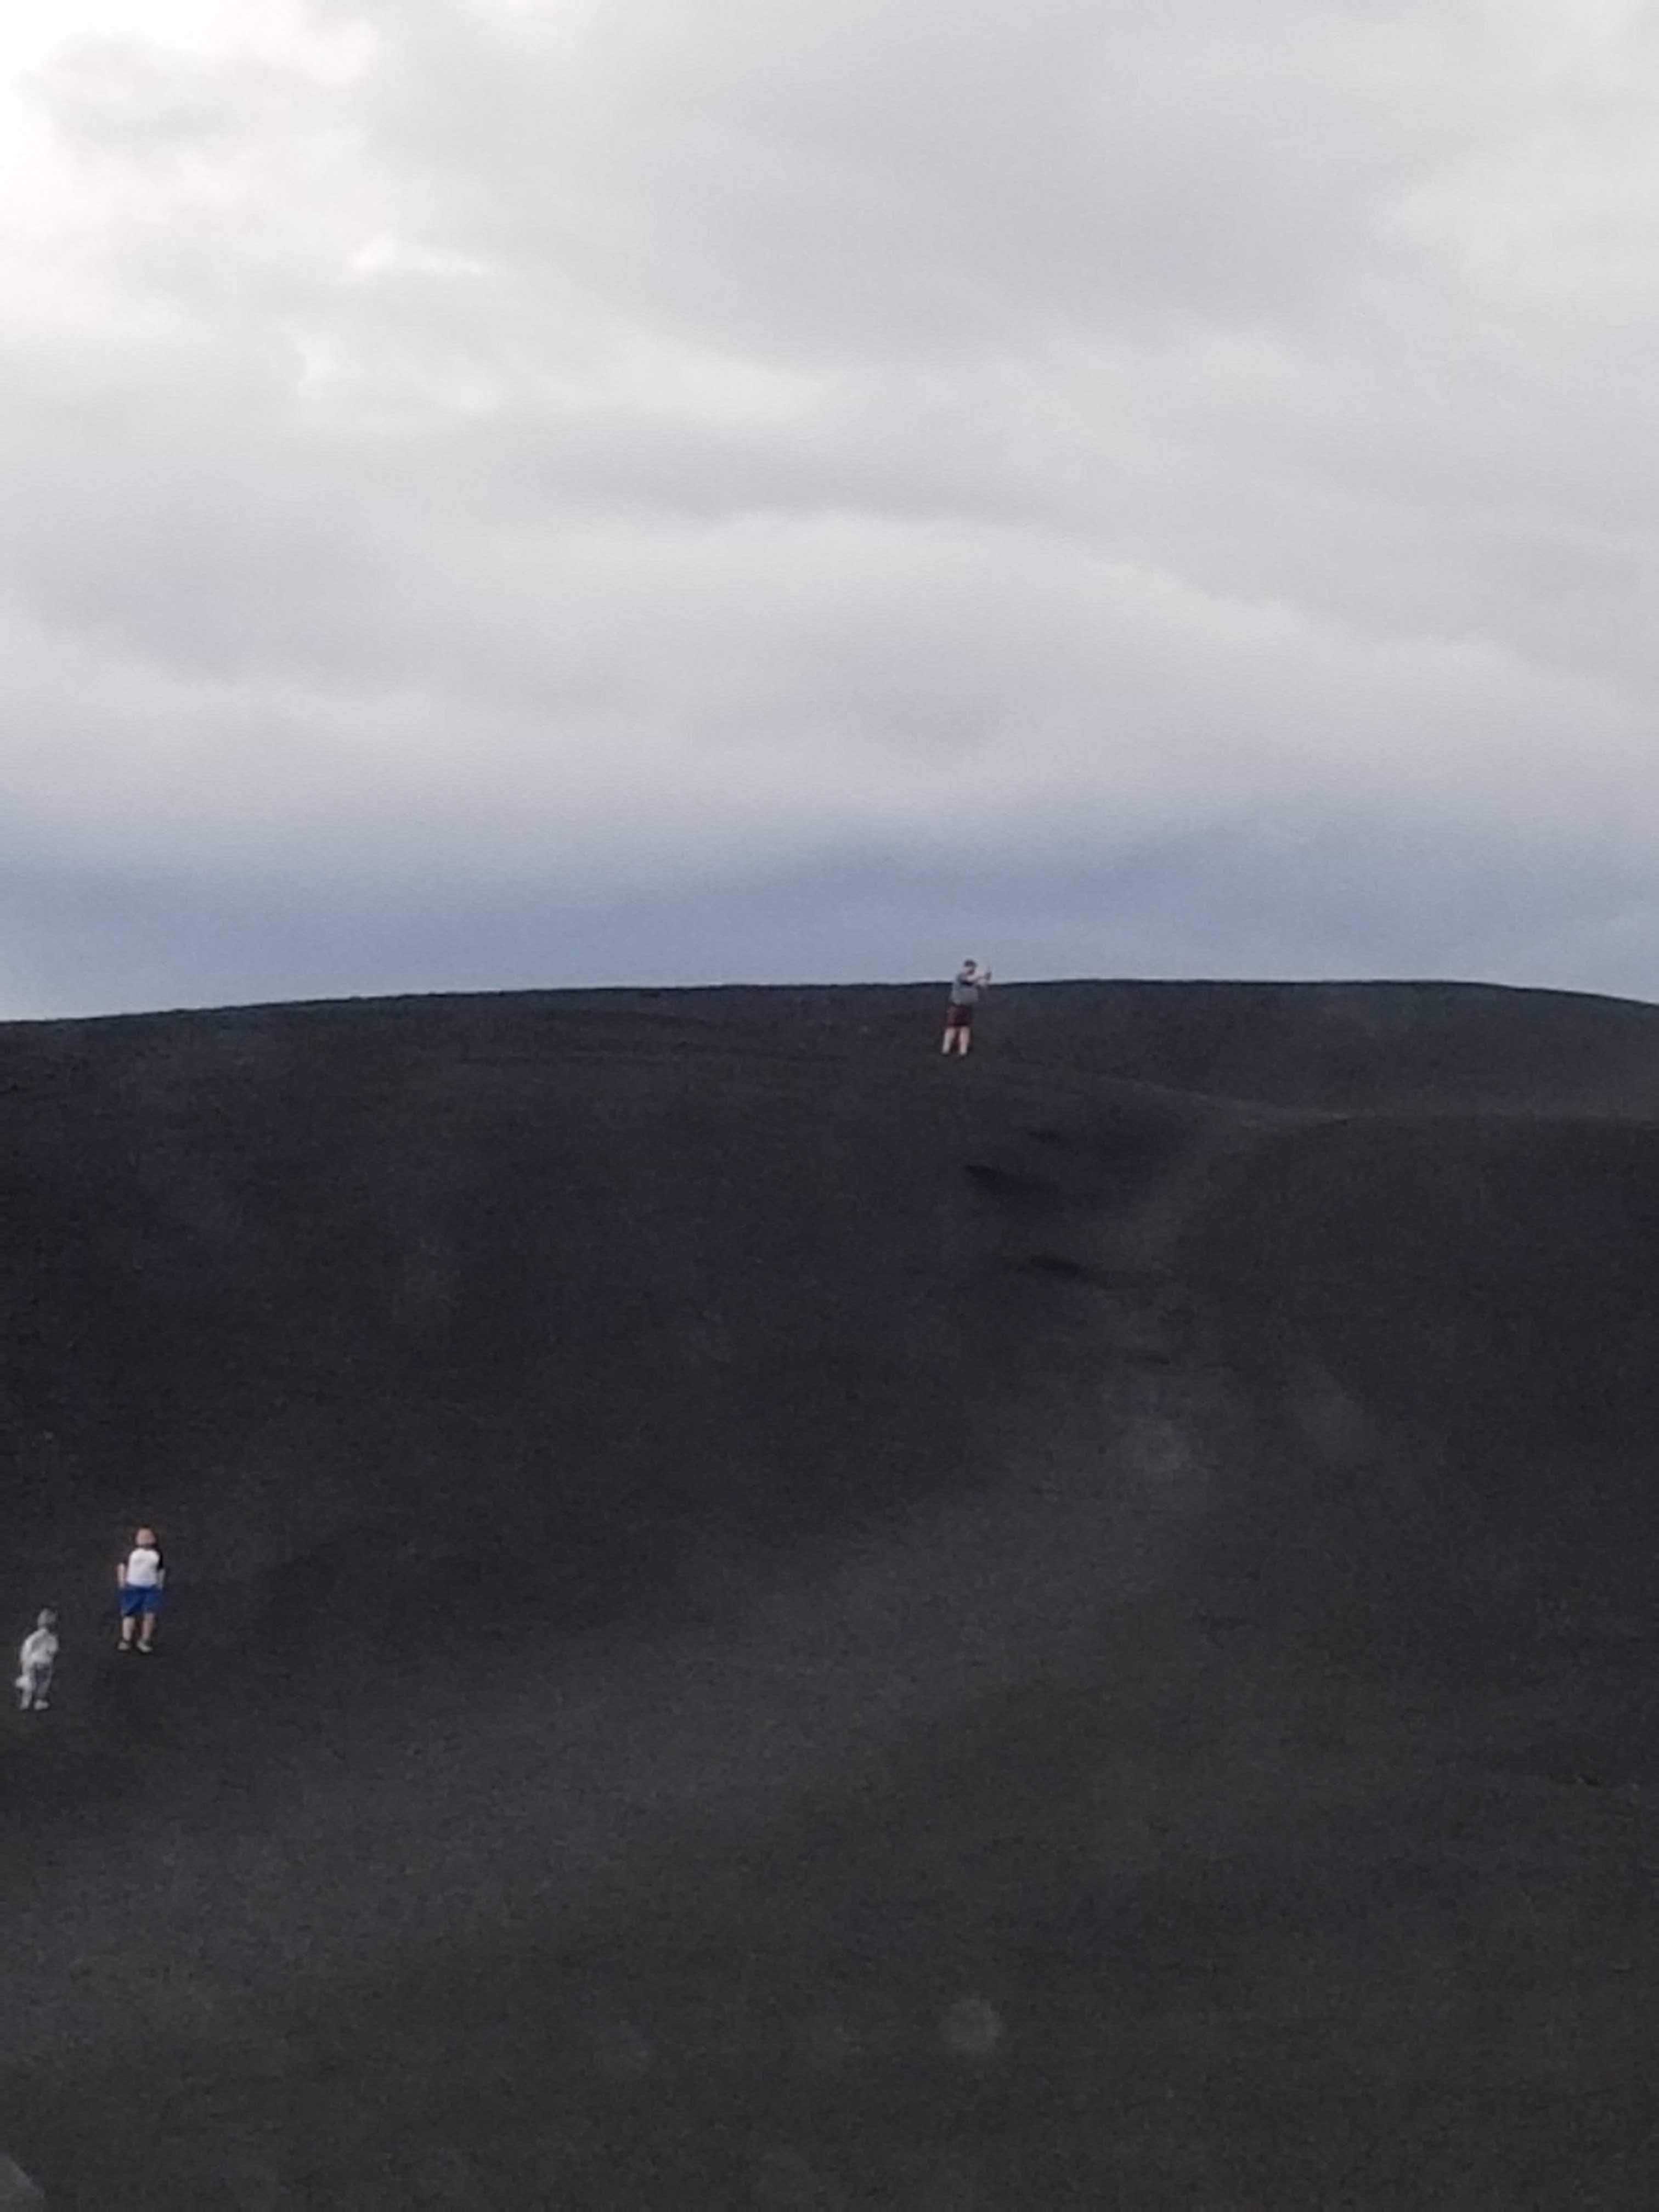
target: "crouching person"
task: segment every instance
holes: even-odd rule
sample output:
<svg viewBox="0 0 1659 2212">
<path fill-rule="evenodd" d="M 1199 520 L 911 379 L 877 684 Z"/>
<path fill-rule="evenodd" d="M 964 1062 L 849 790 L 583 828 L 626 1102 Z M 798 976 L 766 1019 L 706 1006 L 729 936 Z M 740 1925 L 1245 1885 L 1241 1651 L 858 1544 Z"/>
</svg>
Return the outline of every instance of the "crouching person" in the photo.
<svg viewBox="0 0 1659 2212">
<path fill-rule="evenodd" d="M 56 1659 L 59 1647 L 56 1632 L 57 1614 L 48 1608 L 39 1613 L 35 1630 L 25 1638 L 20 1651 L 20 1674 L 16 1682 L 21 1710 L 43 1711 L 47 1709 Z"/>
</svg>

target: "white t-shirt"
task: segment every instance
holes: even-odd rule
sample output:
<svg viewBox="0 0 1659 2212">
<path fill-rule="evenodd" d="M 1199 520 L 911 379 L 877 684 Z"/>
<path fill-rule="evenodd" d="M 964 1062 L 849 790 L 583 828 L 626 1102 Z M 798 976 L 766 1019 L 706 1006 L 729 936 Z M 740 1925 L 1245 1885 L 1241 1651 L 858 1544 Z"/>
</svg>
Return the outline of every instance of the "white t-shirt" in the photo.
<svg viewBox="0 0 1659 2212">
<path fill-rule="evenodd" d="M 161 1568 L 161 1556 L 158 1550 L 149 1547 L 137 1547 L 130 1553 L 125 1573 L 125 1586 L 132 1589 L 155 1588 L 159 1583 Z"/>
<path fill-rule="evenodd" d="M 54 1662 L 59 1647 L 57 1635 L 51 1630 L 37 1629 L 24 1640 L 20 1651 L 21 1668 L 23 1674 L 50 1668 Z"/>
</svg>

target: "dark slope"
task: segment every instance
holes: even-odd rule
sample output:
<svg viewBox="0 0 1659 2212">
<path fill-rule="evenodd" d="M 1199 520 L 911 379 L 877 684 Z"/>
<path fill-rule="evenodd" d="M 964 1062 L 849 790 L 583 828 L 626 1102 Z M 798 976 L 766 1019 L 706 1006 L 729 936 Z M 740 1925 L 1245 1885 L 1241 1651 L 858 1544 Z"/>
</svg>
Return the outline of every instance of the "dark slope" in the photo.
<svg viewBox="0 0 1659 2212">
<path fill-rule="evenodd" d="M 1490 986 L 1384 982 L 1361 984 L 1151 983 L 1078 981 L 1025 987 L 1002 1000 L 996 1018 L 1004 1048 L 1023 1057 L 1224 1098 L 1333 1110 L 1492 1106 L 1516 1109 L 1646 1114 L 1659 1094 L 1659 1011 L 1644 1004 Z"/>
<path fill-rule="evenodd" d="M 1557 1120 L 1380 1117 L 1340 1121 L 1276 1136 L 1218 1173 L 1183 1245 L 1184 1273 L 1205 1291 L 1233 1384 L 1258 1407 L 1282 1472 L 1277 1486 L 1296 1516 L 1318 1511 L 1320 1544 L 1374 1581 L 1398 1633 L 1437 1641 L 1448 1607 L 1484 1640 L 1498 1604 L 1535 1606 L 1572 1591 L 1608 1619 L 1648 1610 L 1659 1528 L 1654 1446 L 1659 1416 L 1659 1127 Z"/>
<path fill-rule="evenodd" d="M 459 1598 L 487 1570 L 494 1608 L 512 1594 L 584 1624 L 646 1599 L 685 1541 L 787 1539 L 960 1485 L 980 1454 L 975 1429 L 1014 1382 L 1050 1369 L 1051 1295 L 1010 1280 L 1005 1246 L 1065 1238 L 1084 1188 L 1109 1218 L 1152 1192 L 1216 1118 L 1203 1104 L 1017 1066 L 939 1067 L 913 1003 L 902 1057 L 873 1024 L 763 1019 L 746 993 L 700 1008 L 526 1000 L 436 1002 L 82 1026 L 73 1054 L 58 1032 L 15 1032 L 5 1178 L 3 1414 L 18 1540 L 35 1574 L 61 1574 L 66 1546 L 100 1575 L 125 1521 L 161 1510 L 193 1594 L 192 1632 L 238 1636 L 309 1561 L 301 1601 L 386 1613 L 387 1596 Z M 1087 1155 L 1053 1179 L 1073 1127 Z"/>
<path fill-rule="evenodd" d="M 51 1731 L 0 1730 L 11 2147 L 76 2202 L 828 2204 L 1625 2203 L 1644 2105 L 1638 2021 L 1654 1989 L 1648 1825 L 1652 1261 L 1659 1255 L 1658 1015 L 1645 1006 L 1469 988 L 1076 985 L 999 993 L 968 1066 L 936 1059 L 936 993 L 906 989 L 574 994 L 249 1010 L 4 1032 L 1 1406 L 14 1545 L 0 1571 L 11 1616 L 55 1596 L 72 1645 Z M 161 1519 L 180 1576 L 166 1657 L 133 1680 L 89 1641 L 124 1522 Z M 994 2050 L 952 2049 L 939 2019 L 968 1998 L 994 2008 Z M 119 2148 L 154 2109 L 161 2145 L 136 2180 Z"/>
</svg>

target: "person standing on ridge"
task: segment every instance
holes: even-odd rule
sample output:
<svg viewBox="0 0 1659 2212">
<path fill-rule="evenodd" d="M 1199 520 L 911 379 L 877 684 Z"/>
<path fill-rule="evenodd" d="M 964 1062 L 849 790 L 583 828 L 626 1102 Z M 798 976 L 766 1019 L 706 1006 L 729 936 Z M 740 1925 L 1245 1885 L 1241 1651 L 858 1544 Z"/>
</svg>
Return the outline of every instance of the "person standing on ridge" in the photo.
<svg viewBox="0 0 1659 2212">
<path fill-rule="evenodd" d="M 117 1571 L 121 1610 L 120 1650 L 149 1653 L 153 1648 L 156 1619 L 166 1580 L 166 1569 L 154 1530 L 142 1526 L 136 1533 L 134 1547 Z M 135 1648 L 135 1630 L 138 1639 Z"/>
<path fill-rule="evenodd" d="M 57 1614 L 48 1608 L 39 1612 L 35 1630 L 24 1639 L 20 1650 L 20 1674 L 15 1683 L 21 1711 L 47 1711 L 56 1659 L 59 1647 L 56 1632 Z"/>
<path fill-rule="evenodd" d="M 965 959 L 951 983 L 941 1050 L 947 1056 L 954 1050 L 964 1057 L 970 1048 L 974 1012 L 981 991 L 992 983 L 990 970 L 979 970 L 975 959 Z"/>
</svg>

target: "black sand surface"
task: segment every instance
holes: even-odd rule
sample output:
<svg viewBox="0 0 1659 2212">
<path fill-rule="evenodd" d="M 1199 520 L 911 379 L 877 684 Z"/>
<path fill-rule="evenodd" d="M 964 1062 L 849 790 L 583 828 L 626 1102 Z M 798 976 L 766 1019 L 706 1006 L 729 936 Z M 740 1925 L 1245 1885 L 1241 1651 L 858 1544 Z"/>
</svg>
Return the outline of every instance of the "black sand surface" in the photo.
<svg viewBox="0 0 1659 2212">
<path fill-rule="evenodd" d="M 52 1713 L 0 1717 L 0 2137 L 61 2207 L 820 2208 L 1644 2206 L 1654 2197 L 1659 1747 L 1653 1587 L 1659 1522 L 1659 1011 L 1595 999 L 1449 986 L 1076 985 L 999 990 L 968 1064 L 937 1057 L 938 991 L 902 988 L 579 993 L 283 1007 L 0 1030 L 0 1604 L 8 1636 L 55 1602 L 66 1646 Z M 110 1570 L 139 1517 L 163 1528 L 175 1582 L 157 1656 L 116 1656 Z"/>
</svg>

